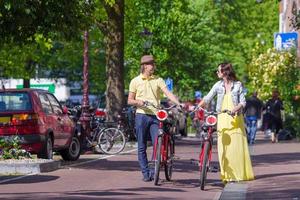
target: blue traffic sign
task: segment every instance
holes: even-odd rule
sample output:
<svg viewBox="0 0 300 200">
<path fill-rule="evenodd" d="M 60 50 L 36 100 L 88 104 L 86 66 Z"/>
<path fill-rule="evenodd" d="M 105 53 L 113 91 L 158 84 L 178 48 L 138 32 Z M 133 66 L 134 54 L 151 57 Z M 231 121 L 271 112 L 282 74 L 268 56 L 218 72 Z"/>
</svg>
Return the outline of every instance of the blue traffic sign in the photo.
<svg viewBox="0 0 300 200">
<path fill-rule="evenodd" d="M 287 50 L 293 47 L 297 48 L 298 44 L 298 33 L 296 32 L 291 32 L 287 33 L 275 33 L 274 36 L 274 46 L 276 49 L 277 50 Z"/>
<path fill-rule="evenodd" d="M 172 79 L 168 77 L 165 81 L 166 84 L 169 91 L 172 91 L 173 89 L 173 80 Z"/>
</svg>

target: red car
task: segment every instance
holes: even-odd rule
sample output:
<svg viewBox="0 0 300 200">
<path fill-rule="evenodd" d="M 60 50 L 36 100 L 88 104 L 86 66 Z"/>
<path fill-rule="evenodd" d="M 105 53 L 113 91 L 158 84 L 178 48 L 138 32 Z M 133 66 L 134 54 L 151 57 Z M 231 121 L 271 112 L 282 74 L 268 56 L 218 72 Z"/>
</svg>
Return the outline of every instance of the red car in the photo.
<svg viewBox="0 0 300 200">
<path fill-rule="evenodd" d="M 81 143 L 74 123 L 68 115 L 67 109 L 63 108 L 53 94 L 41 89 L 2 89 L 0 92 L 0 138 L 9 139 L 16 135 L 18 135 L 20 139 L 20 143 L 23 148 L 32 153 L 36 153 L 39 158 L 52 159 L 53 155 L 53 151 L 59 152 L 64 160 L 76 160 L 79 158 L 81 150 Z"/>
</svg>

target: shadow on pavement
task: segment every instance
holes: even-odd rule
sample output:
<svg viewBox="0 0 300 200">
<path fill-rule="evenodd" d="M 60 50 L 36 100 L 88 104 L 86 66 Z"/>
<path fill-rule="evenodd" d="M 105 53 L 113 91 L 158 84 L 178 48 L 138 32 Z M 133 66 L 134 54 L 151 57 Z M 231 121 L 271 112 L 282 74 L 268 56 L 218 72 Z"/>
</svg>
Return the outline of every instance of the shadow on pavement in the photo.
<svg viewBox="0 0 300 200">
<path fill-rule="evenodd" d="M 272 164 L 280 163 L 280 164 L 284 163 L 286 164 L 297 163 L 295 162 L 299 163 L 300 159 L 300 153 L 279 153 L 277 154 L 270 154 L 256 155 L 252 155 L 253 159 L 252 158 L 252 163 L 255 167 L 255 165 L 260 165 L 265 163 Z"/>
<path fill-rule="evenodd" d="M 114 170 L 123 171 L 138 171 L 140 170 L 139 165 L 137 161 L 131 161 L 115 160 L 99 159 L 101 160 L 96 160 L 90 163 L 85 163 L 82 165 L 75 166 L 71 166 L 72 168 L 85 169 L 104 170 L 106 170 L 111 171 L 109 170 L 116 171 Z M 93 160 L 92 158 L 91 160 Z"/>
<path fill-rule="evenodd" d="M 118 199 L 140 199 L 139 196 L 139 192 L 141 192 L 150 191 L 148 192 L 155 191 L 164 193 L 177 192 L 185 192 L 184 190 L 178 189 L 167 188 L 155 187 L 142 187 L 138 188 L 127 188 L 112 190 L 82 190 L 74 191 L 59 193 L 46 192 L 28 193 L 17 193 L 21 200 L 22 199 L 58 199 L 63 200 L 70 199 L 74 200 L 79 199 L 103 199 L 108 198 L 111 200 Z M 0 195 L 0 199 L 17 199 L 15 195 L 13 198 L 6 197 L 11 194 L 9 193 L 1 193 Z M 149 198 L 144 198 L 143 196 L 143 200 L 148 200 L 157 199 L 157 197 Z M 174 199 L 172 198 L 168 198 L 164 197 L 163 199 Z"/>
<path fill-rule="evenodd" d="M 275 173 L 269 174 L 257 175 L 256 174 L 255 179 L 262 179 L 274 177 L 287 176 L 292 175 L 290 176 L 295 175 L 300 175 L 300 171 L 296 172 L 282 173 Z M 300 180 L 296 183 L 300 184 Z M 289 179 L 289 183 L 291 182 Z"/>
<path fill-rule="evenodd" d="M 15 184 L 33 183 L 47 182 L 55 180 L 59 178 L 59 176 L 40 175 L 31 175 L 33 176 L 29 176 L 23 177 L 20 179 L 8 181 L 9 182 L 0 183 L 0 185 Z"/>
</svg>

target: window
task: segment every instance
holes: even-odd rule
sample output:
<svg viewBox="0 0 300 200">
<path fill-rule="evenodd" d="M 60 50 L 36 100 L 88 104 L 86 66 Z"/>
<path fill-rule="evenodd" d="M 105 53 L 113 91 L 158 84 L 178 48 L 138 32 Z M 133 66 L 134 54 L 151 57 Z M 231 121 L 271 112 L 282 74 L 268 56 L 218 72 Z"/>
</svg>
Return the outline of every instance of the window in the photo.
<svg viewBox="0 0 300 200">
<path fill-rule="evenodd" d="M 3 92 L 1 93 L 0 94 L 0 111 L 14 111 L 27 110 L 31 110 L 32 108 L 32 106 L 30 98 L 28 93 L 26 92 Z"/>
<path fill-rule="evenodd" d="M 49 100 L 45 94 L 39 94 L 39 97 L 41 102 L 42 108 L 44 113 L 48 114 L 53 113 Z"/>
<path fill-rule="evenodd" d="M 63 114 L 62 108 L 61 107 L 59 103 L 53 95 L 49 94 L 47 94 L 48 99 L 49 99 L 51 104 L 54 111 L 54 113 L 59 114 Z"/>
</svg>

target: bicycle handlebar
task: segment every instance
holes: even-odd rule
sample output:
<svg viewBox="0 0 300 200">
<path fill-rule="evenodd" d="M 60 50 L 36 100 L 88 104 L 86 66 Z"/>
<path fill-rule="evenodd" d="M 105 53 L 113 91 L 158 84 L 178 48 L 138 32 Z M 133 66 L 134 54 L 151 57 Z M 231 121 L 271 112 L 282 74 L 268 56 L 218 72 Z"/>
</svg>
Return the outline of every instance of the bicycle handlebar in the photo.
<svg viewBox="0 0 300 200">
<path fill-rule="evenodd" d="M 198 110 L 203 110 L 205 114 L 210 114 L 217 115 L 223 113 L 227 113 L 229 115 L 233 116 L 232 112 L 230 110 L 226 109 L 223 110 L 219 112 L 213 111 L 209 111 L 199 106 L 197 106 L 194 110 L 189 113 L 190 114 L 191 114 L 197 111 Z"/>
<path fill-rule="evenodd" d="M 164 110 L 170 110 L 175 107 L 177 106 L 175 104 L 169 107 L 165 108 L 163 108 L 159 106 L 157 106 L 150 102 L 146 101 L 144 103 L 145 108 L 146 107 L 147 107 L 151 106 L 159 110 L 163 109 Z"/>
</svg>

